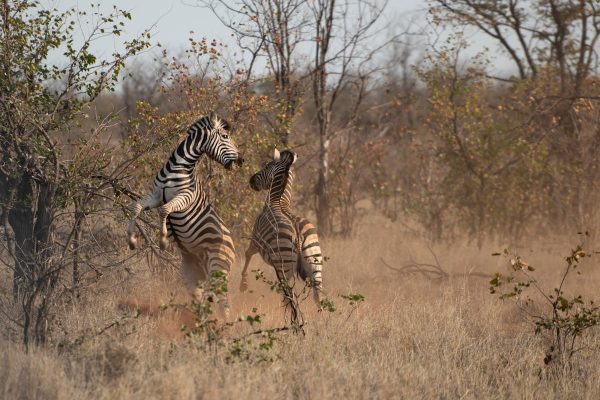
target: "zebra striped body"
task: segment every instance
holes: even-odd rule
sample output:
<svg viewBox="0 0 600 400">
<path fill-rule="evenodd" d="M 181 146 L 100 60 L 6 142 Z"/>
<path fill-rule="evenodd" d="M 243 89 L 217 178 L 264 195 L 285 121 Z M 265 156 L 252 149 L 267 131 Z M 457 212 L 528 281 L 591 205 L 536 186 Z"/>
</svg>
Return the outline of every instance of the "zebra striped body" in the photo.
<svg viewBox="0 0 600 400">
<path fill-rule="evenodd" d="M 231 234 L 212 205 L 209 202 L 198 181 L 195 190 L 188 206 L 181 211 L 171 212 L 167 218 L 167 227 L 169 239 L 176 244 L 182 254 L 182 266 L 181 271 L 184 282 L 188 291 L 200 300 L 203 294 L 202 290 L 197 287 L 199 282 L 205 282 L 213 271 L 220 271 L 227 276 L 235 259 L 235 250 Z M 227 299 L 224 295 L 220 300 L 224 302 L 221 306 L 228 307 Z"/>
<path fill-rule="evenodd" d="M 273 266 L 279 279 L 291 280 L 296 275 L 309 282 L 313 289 L 315 302 L 319 303 L 322 286 L 322 258 L 316 227 L 304 218 L 296 216 L 292 213 L 291 207 L 293 175 L 292 166 L 297 158 L 296 154 L 290 151 L 284 151 L 280 153 L 276 150 L 273 160 L 251 178 L 250 185 L 255 190 L 269 190 L 264 208 L 257 218 L 253 230 L 251 242 L 246 252 L 246 258 L 242 273 L 241 291 L 247 290 L 247 270 L 251 257 L 259 251 L 264 261 Z"/>
<path fill-rule="evenodd" d="M 227 275 L 235 257 L 233 242 L 230 233 L 208 200 L 195 171 L 196 162 L 204 153 L 230 170 L 233 161 L 239 164 L 243 162 L 237 149 L 229 137 L 229 125 L 218 117 L 208 116 L 199 119 L 188 129 L 186 138 L 182 141 L 156 176 L 151 192 L 134 205 L 128 231 L 129 235 L 129 244 L 132 249 L 137 246 L 137 235 L 134 231 L 136 219 L 141 211 L 158 207 L 161 223 L 160 248 L 165 249 L 168 243 L 167 237 L 176 243 L 182 254 L 182 262 L 181 273 L 187 289 L 193 295 L 200 300 L 202 296 L 202 289 L 197 286 L 199 281 L 205 282 L 213 271 L 221 271 Z M 227 310 L 227 298 L 223 296 L 221 305 Z"/>
</svg>

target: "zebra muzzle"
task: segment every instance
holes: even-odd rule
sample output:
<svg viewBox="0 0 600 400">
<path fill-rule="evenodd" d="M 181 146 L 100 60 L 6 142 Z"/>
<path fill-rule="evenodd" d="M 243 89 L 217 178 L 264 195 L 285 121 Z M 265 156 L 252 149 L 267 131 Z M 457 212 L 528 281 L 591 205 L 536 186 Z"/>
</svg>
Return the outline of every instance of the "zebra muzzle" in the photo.
<svg viewBox="0 0 600 400">
<path fill-rule="evenodd" d="M 257 184 L 255 175 L 254 175 L 250 178 L 249 183 L 250 186 L 253 190 L 257 191 L 261 190 L 260 189 Z"/>
<path fill-rule="evenodd" d="M 224 165 L 227 170 L 231 170 L 233 166 L 234 162 L 239 166 L 243 166 L 242 165 L 244 161 L 242 157 L 232 160 L 229 161 L 225 164 Z"/>
</svg>

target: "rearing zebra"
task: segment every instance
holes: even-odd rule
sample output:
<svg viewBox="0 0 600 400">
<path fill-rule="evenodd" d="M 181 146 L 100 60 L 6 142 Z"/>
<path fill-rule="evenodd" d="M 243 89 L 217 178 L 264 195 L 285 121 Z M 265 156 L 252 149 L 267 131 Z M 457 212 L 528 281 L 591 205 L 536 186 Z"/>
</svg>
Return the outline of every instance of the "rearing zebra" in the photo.
<svg viewBox="0 0 600 400">
<path fill-rule="evenodd" d="M 200 301 L 203 291 L 197 287 L 199 281 L 206 281 L 212 271 L 221 271 L 227 275 L 235 258 L 234 245 L 229 231 L 208 200 L 195 171 L 195 166 L 204 153 L 230 170 L 234 161 L 240 166 L 243 160 L 229 135 L 230 128 L 226 121 L 212 114 L 201 118 L 188 128 L 186 137 L 179 145 L 155 177 L 152 191 L 132 207 L 132 216 L 128 229 L 129 245 L 132 250 L 137 246 L 138 235 L 134 231 L 136 219 L 142 210 L 158 208 L 160 219 L 160 247 L 163 251 L 168 244 L 167 235 L 176 243 L 181 252 L 182 258 L 181 274 L 188 291 Z M 227 296 L 223 296 L 221 305 L 226 313 L 228 308 Z"/>
<path fill-rule="evenodd" d="M 263 169 L 252 176 L 250 180 L 250 185 L 255 191 L 268 190 L 265 206 L 257 218 L 254 227 L 251 242 L 245 253 L 245 262 L 242 272 L 242 278 L 240 289 L 243 293 L 247 288 L 247 269 L 253 255 L 259 252 L 265 262 L 273 266 L 279 279 L 285 278 L 289 280 L 296 274 L 306 281 L 310 280 L 313 289 L 314 301 L 319 304 L 322 288 L 322 265 L 323 259 L 318 239 L 317 228 L 306 219 L 294 215 L 291 210 L 292 200 L 292 186 L 294 175 L 291 167 L 297 161 L 297 154 L 288 150 L 280 152 L 275 148 L 273 159 Z"/>
</svg>

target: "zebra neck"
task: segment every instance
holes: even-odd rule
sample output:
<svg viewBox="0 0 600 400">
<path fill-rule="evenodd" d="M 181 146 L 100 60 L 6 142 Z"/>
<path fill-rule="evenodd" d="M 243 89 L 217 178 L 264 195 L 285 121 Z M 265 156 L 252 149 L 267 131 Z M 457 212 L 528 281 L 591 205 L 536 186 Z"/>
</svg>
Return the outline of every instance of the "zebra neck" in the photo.
<svg viewBox="0 0 600 400">
<path fill-rule="evenodd" d="M 196 202 L 200 204 L 200 210 L 204 210 L 208 204 L 208 197 L 206 193 L 203 189 L 202 183 L 200 177 L 196 175 L 194 178 L 196 183 L 196 189 L 195 191 L 197 194 Z"/>
<path fill-rule="evenodd" d="M 293 172 L 290 168 L 289 170 L 283 171 L 274 178 L 269 192 L 268 201 L 271 208 L 277 208 L 286 211 L 291 211 L 292 203 L 292 187 L 294 176 Z"/>
<path fill-rule="evenodd" d="M 204 153 L 201 151 L 195 150 L 199 147 L 197 143 L 198 139 L 197 135 L 188 134 L 185 140 L 181 142 L 172 154 L 169 160 L 173 166 L 193 170 L 198 161 Z"/>
</svg>

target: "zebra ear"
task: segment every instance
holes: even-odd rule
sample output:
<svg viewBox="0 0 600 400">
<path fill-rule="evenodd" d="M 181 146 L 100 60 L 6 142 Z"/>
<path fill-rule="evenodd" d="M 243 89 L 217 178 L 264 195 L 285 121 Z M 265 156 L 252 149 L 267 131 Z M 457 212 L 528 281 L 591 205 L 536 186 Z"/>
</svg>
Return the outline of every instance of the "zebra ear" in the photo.
<svg viewBox="0 0 600 400">
<path fill-rule="evenodd" d="M 215 115 L 214 111 L 210 111 L 212 112 L 209 112 L 208 117 L 210 121 L 213 125 L 215 125 L 217 118 L 216 113 Z"/>
<path fill-rule="evenodd" d="M 280 153 L 275 147 L 273 155 L 273 160 L 276 161 L 280 161 L 281 155 L 280 157 Z"/>
<path fill-rule="evenodd" d="M 292 164 L 295 164 L 296 160 L 297 162 L 298 157 L 299 156 L 295 153 L 293 153 L 293 159 Z"/>
</svg>

